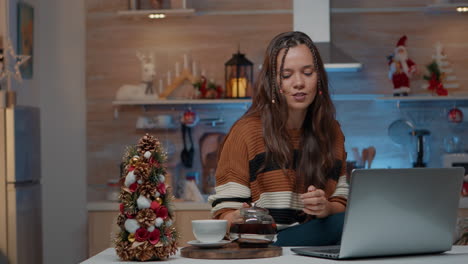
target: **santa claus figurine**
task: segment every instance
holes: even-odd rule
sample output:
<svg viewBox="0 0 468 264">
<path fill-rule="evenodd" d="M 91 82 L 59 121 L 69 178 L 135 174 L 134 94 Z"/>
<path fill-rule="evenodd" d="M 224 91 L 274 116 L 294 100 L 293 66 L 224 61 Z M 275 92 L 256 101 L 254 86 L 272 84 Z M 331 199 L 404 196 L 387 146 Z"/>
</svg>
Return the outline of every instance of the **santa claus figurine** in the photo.
<svg viewBox="0 0 468 264">
<path fill-rule="evenodd" d="M 393 93 L 394 96 L 407 96 L 410 91 L 410 79 L 416 71 L 416 64 L 412 60 L 408 58 L 408 54 L 405 45 L 407 38 L 405 35 L 398 40 L 394 53 L 389 58 L 389 68 L 390 66 L 389 75 L 389 79 L 392 80 L 394 88 Z"/>
</svg>

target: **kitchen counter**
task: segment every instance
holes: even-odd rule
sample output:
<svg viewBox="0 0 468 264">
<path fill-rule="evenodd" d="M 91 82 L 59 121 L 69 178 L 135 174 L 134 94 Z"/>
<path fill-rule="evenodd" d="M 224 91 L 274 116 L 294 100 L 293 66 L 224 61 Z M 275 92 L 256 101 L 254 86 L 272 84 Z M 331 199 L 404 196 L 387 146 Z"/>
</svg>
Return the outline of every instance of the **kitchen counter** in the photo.
<svg viewBox="0 0 468 264">
<path fill-rule="evenodd" d="M 193 211 L 204 211 L 211 210 L 211 206 L 207 203 L 195 202 L 175 202 L 173 203 L 174 207 L 174 211 L 184 211 L 188 210 Z M 95 201 L 93 202 L 88 202 L 87 207 L 88 212 L 99 211 L 119 211 L 119 204 L 118 202 L 106 201 Z"/>
<path fill-rule="evenodd" d="M 311 257 L 306 257 L 295 254 L 291 252 L 289 247 L 284 247 L 282 256 L 273 258 L 245 259 L 227 260 L 213 259 L 209 260 L 203 259 L 198 259 L 184 258 L 180 256 L 180 251 L 178 251 L 176 255 L 169 258 L 168 261 L 173 264 L 184 263 L 196 264 L 217 263 L 225 264 L 232 263 L 245 263 L 258 264 L 263 263 L 267 264 L 300 263 L 307 261 L 307 263 L 336 263 L 343 264 L 350 263 L 354 264 L 369 263 L 379 264 L 377 263 L 410 264 L 429 264 L 433 263 L 460 264 L 466 264 L 468 257 L 468 246 L 453 246 L 452 250 L 442 254 L 421 255 L 413 256 L 389 257 L 370 258 L 353 260 L 329 260 Z M 81 263 L 84 264 L 96 264 L 123 263 L 117 258 L 114 248 L 108 248 L 95 256 Z M 145 262 L 148 263 L 161 263 L 160 262 L 153 262 Z"/>
<path fill-rule="evenodd" d="M 88 202 L 87 207 L 88 212 L 96 211 L 119 211 L 119 203 L 110 201 L 95 201 L 93 202 Z M 211 210 L 211 206 L 207 203 L 195 202 L 174 202 L 175 211 L 187 210 L 196 211 L 202 211 Z M 460 199 L 459 206 L 460 209 L 468 209 L 468 197 L 464 197 Z"/>
</svg>

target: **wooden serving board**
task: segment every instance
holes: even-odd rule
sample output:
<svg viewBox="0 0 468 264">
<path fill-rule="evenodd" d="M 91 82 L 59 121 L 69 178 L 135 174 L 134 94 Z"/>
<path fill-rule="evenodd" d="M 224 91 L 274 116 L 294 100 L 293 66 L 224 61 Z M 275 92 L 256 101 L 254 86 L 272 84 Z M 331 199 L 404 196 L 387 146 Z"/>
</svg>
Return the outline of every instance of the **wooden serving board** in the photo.
<svg viewBox="0 0 468 264">
<path fill-rule="evenodd" d="M 239 244 L 234 242 L 226 245 L 220 248 L 203 248 L 192 246 L 185 247 L 181 249 L 181 257 L 200 259 L 238 259 L 261 258 L 265 258 L 281 256 L 282 254 L 282 249 L 281 247 L 269 245 L 268 247 L 263 247 L 259 248 L 249 247 L 250 248 L 239 247 Z"/>
</svg>

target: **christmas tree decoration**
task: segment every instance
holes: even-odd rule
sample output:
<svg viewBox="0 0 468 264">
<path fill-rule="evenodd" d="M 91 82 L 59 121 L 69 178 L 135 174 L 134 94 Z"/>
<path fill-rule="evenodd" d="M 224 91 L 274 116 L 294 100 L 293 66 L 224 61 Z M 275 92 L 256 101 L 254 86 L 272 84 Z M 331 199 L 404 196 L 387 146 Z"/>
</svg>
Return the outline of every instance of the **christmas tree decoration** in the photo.
<svg viewBox="0 0 468 264">
<path fill-rule="evenodd" d="M 460 109 L 455 107 L 450 110 L 449 109 L 448 116 L 448 121 L 454 123 L 461 123 L 463 120 L 463 113 Z"/>
<path fill-rule="evenodd" d="M 388 75 L 389 79 L 392 81 L 394 89 L 393 90 L 393 96 L 407 96 L 410 92 L 410 79 L 417 69 L 416 64 L 408 57 L 408 53 L 406 47 L 407 36 L 402 36 L 397 43 L 396 47 L 393 54 L 387 57 L 389 67 L 390 67 Z"/>
<path fill-rule="evenodd" d="M 430 64 L 426 66 L 429 74 L 424 76 L 424 79 L 429 82 L 423 86 L 423 88 L 431 91 L 436 94 L 440 96 L 448 95 L 448 90 L 453 90 L 459 88 L 459 83 L 457 82 L 457 78 L 453 73 L 453 69 L 451 68 L 444 51 L 442 44 L 439 41 L 435 46 L 436 53 L 432 56 L 433 60 Z"/>
<path fill-rule="evenodd" d="M 172 206 L 172 195 L 169 188 L 164 181 L 166 172 L 165 164 L 167 156 L 157 138 L 147 134 L 139 140 L 137 145 L 128 147 L 123 158 L 124 170 L 121 176 L 121 191 L 119 196 L 120 204 L 120 213 L 117 219 L 117 224 L 121 229 L 114 241 L 117 254 L 122 261 L 137 261 L 164 260 L 176 253 L 178 234 L 172 224 L 175 216 Z"/>
</svg>

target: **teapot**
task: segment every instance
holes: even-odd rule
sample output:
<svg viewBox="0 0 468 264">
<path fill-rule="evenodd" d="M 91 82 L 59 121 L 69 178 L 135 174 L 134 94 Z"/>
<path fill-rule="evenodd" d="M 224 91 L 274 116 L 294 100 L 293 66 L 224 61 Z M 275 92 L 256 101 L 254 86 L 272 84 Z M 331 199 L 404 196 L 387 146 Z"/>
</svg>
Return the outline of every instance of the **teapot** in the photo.
<svg viewBox="0 0 468 264">
<path fill-rule="evenodd" d="M 257 207 L 253 202 L 252 207 L 246 208 L 241 208 L 240 211 L 241 219 L 238 221 L 231 224 L 230 229 L 230 236 L 231 240 L 238 240 L 239 243 L 244 243 L 263 244 L 267 245 L 275 241 L 277 232 L 276 224 L 273 218 L 269 213 L 268 209 L 259 207 Z"/>
</svg>

